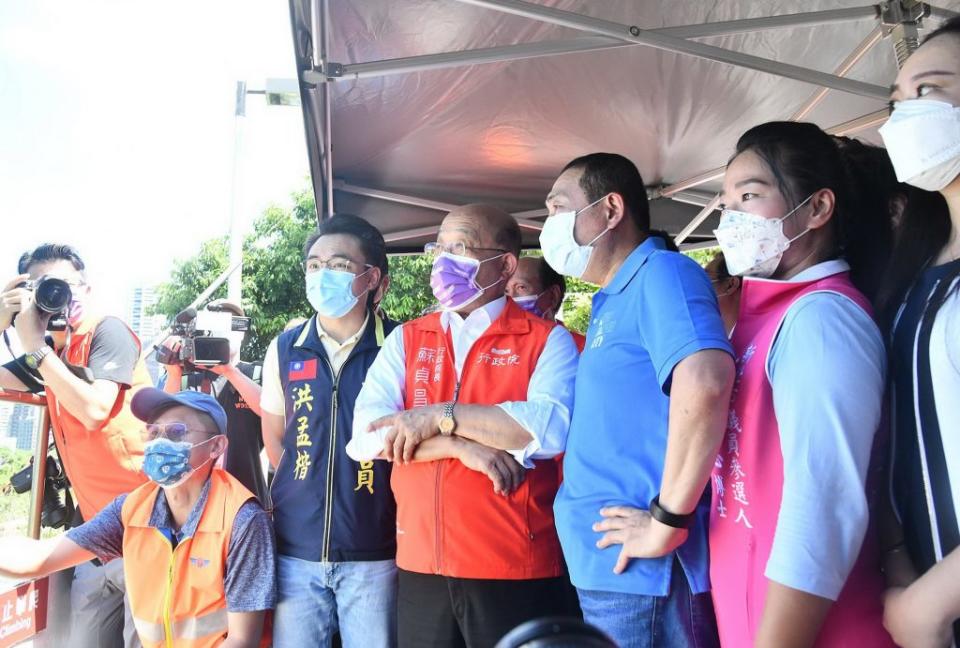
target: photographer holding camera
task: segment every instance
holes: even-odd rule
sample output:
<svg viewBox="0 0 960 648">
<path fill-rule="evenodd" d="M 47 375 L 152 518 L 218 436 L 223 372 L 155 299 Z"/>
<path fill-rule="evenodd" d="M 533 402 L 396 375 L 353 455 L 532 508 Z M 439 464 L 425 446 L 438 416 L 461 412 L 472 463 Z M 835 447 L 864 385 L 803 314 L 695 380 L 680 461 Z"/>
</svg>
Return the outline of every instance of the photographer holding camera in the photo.
<svg viewBox="0 0 960 648">
<path fill-rule="evenodd" d="M 0 332 L 14 327 L 25 354 L 0 368 L 0 388 L 45 393 L 54 439 L 84 520 L 90 520 L 121 493 L 128 493 L 147 481 L 141 469 L 143 455 L 142 424 L 130 413 L 132 395 L 151 382 L 140 356 L 140 343 L 135 334 L 118 318 L 98 316 L 93 308 L 83 262 L 72 246 L 46 243 L 20 257 L 17 276 L 5 285 L 0 293 Z M 125 589 L 121 560 L 107 565 L 89 561 L 76 568 L 71 589 L 71 648 L 139 646 L 124 595 Z"/>
<path fill-rule="evenodd" d="M 229 342 L 229 362 L 197 367 L 181 359 L 182 337 L 175 335 L 167 337 L 157 355 L 158 361 L 165 365 L 166 375 L 163 390 L 173 395 L 184 389 L 204 391 L 214 396 L 226 412 L 228 420 L 227 433 L 229 442 L 225 456 L 223 468 L 254 494 L 265 508 L 269 508 L 269 494 L 260 457 L 263 446 L 260 413 L 260 365 L 239 361 L 240 351 L 245 334 L 244 330 L 212 331 L 217 335 L 223 335 Z M 206 306 L 206 313 L 227 313 L 234 319 L 245 318 L 245 313 L 239 305 L 227 300 L 215 300 Z"/>
</svg>

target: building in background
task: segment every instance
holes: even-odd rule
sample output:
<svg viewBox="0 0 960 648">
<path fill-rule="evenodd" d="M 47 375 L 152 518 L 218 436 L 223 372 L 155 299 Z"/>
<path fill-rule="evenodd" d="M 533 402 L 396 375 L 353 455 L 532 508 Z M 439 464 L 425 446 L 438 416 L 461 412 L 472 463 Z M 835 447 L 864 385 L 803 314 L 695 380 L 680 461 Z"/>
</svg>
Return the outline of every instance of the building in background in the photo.
<svg viewBox="0 0 960 648">
<path fill-rule="evenodd" d="M 128 305 L 128 323 L 141 340 L 145 343 L 152 341 L 154 337 L 162 332 L 166 323 L 166 318 L 162 315 L 150 315 L 150 308 L 156 304 L 159 298 L 153 287 L 137 287 L 132 289 Z"/>
<path fill-rule="evenodd" d="M 19 450 L 31 450 L 33 446 L 33 437 L 36 420 L 41 408 L 22 404 L 11 404 L 3 403 L 2 408 L 7 410 L 7 414 L 0 414 L 0 430 L 5 436 L 15 440 L 15 447 Z M 3 426 L 4 419 L 7 425 Z"/>
<path fill-rule="evenodd" d="M 166 326 L 166 318 L 162 315 L 150 315 L 150 310 L 157 302 L 159 297 L 153 287 L 136 287 L 131 290 L 128 304 L 127 317 L 128 324 L 140 339 L 144 347 L 143 351 L 146 355 L 146 367 L 152 379 L 156 384 L 160 370 L 153 352 L 146 347 L 152 343 L 160 343 L 154 338 L 162 333 Z"/>
</svg>

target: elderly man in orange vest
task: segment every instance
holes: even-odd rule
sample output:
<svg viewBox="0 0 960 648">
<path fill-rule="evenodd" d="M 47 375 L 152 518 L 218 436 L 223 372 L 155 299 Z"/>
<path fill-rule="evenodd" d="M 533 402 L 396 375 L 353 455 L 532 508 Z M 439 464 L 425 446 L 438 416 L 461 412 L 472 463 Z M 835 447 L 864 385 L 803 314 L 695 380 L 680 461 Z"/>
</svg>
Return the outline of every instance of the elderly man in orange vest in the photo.
<svg viewBox="0 0 960 648">
<path fill-rule="evenodd" d="M 398 633 L 400 646 L 491 646 L 517 624 L 540 616 L 569 614 L 571 600 L 551 507 L 559 485 L 559 464 L 552 459 L 565 450 L 578 353 L 568 330 L 525 311 L 504 296 L 506 282 L 516 270 L 521 244 L 520 230 L 514 218 L 493 206 L 469 205 L 451 212 L 442 222 L 437 241 L 425 247 L 435 259 L 430 282 L 441 310 L 395 328 L 370 369 L 356 403 L 353 437 L 346 451 L 357 461 L 394 460 L 391 484 L 397 501 Z"/>
<path fill-rule="evenodd" d="M 550 321 L 564 324 L 556 318 L 563 303 L 566 291 L 566 281 L 564 277 L 551 268 L 543 258 L 527 256 L 520 259 L 516 271 L 506 284 L 506 294 L 519 306 L 525 310 Z M 586 340 L 584 335 L 569 328 L 571 334 L 578 349 L 582 353 Z"/>
<path fill-rule="evenodd" d="M 119 495 L 130 491 L 147 481 L 140 469 L 143 454 L 142 425 L 132 416 L 129 406 L 134 393 L 152 382 L 140 357 L 140 340 L 119 318 L 99 315 L 83 261 L 72 245 L 44 244 L 20 257 L 17 276 L 0 291 L 0 331 L 14 327 L 25 354 L 0 367 L 0 388 L 45 393 L 54 439 L 84 520 L 89 520 Z M 138 643 L 125 601 L 122 561 L 107 565 L 91 562 L 80 565 L 74 571 L 70 599 L 71 619 L 70 648 L 134 648 Z"/>
<path fill-rule="evenodd" d="M 253 648 L 260 645 L 265 611 L 274 607 L 276 600 L 275 551 L 271 520 L 251 492 L 214 463 L 227 449 L 227 414 L 212 395 L 189 391 L 172 395 L 150 387 L 139 392 L 132 401 L 133 413 L 147 423 L 144 471 L 151 481 L 114 500 L 90 521 L 52 540 L 0 539 L 0 575 L 12 578 L 33 578 L 67 568 L 96 557 L 105 562 L 123 556 L 126 582 L 137 632 L 145 648 L 173 646 L 180 648 Z"/>
</svg>

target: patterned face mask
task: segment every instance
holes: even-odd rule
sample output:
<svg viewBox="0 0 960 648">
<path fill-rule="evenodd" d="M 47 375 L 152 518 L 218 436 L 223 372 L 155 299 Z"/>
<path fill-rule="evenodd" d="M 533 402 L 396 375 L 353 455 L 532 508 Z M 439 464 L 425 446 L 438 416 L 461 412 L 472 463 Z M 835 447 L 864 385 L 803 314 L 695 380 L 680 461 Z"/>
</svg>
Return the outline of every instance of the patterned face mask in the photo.
<svg viewBox="0 0 960 648">
<path fill-rule="evenodd" d="M 723 210 L 719 226 L 714 232 L 725 259 L 728 271 L 732 275 L 765 278 L 772 276 L 779 265 L 783 255 L 792 243 L 811 230 L 808 228 L 790 240 L 783 232 L 783 222 L 796 212 L 812 198 L 812 194 L 780 219 L 770 219 L 751 213 L 733 210 Z"/>
<path fill-rule="evenodd" d="M 212 456 L 195 469 L 190 462 L 192 450 L 211 441 L 217 437 L 213 437 L 195 445 L 185 441 L 173 441 L 167 438 L 160 438 L 154 439 L 145 444 L 144 453 L 143 471 L 149 479 L 164 488 L 173 488 L 183 483 L 197 470 L 213 458 Z"/>
</svg>

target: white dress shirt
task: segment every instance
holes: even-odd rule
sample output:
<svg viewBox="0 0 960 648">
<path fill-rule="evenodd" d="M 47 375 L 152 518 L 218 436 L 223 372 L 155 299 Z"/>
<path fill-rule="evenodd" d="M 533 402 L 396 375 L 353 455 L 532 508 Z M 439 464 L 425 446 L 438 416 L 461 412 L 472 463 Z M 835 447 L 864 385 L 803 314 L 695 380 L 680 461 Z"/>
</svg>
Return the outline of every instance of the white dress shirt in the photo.
<svg viewBox="0 0 960 648">
<path fill-rule="evenodd" d="M 534 467 L 532 460 L 553 458 L 564 451 L 573 407 L 574 385 L 579 354 L 570 332 L 558 325 L 551 331 L 529 381 L 526 400 L 496 404 L 529 433 L 532 439 L 525 447 L 507 451 L 521 464 L 528 468 Z M 402 328 L 401 324 L 385 339 L 383 347 L 369 370 L 355 405 L 352 439 L 347 446 L 347 454 L 357 462 L 382 458 L 383 442 L 390 428 L 381 428 L 367 433 L 367 426 L 377 418 L 405 410 L 406 363 Z M 454 363 L 458 378 L 462 376 L 464 362 L 473 344 L 502 313 L 506 305 L 506 296 L 477 309 L 464 318 L 453 312 L 442 312 L 441 325 L 445 331 L 449 330 L 453 345 Z"/>
</svg>

